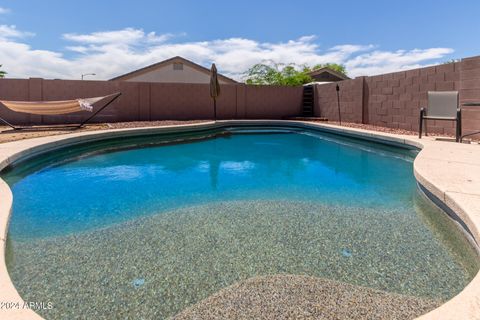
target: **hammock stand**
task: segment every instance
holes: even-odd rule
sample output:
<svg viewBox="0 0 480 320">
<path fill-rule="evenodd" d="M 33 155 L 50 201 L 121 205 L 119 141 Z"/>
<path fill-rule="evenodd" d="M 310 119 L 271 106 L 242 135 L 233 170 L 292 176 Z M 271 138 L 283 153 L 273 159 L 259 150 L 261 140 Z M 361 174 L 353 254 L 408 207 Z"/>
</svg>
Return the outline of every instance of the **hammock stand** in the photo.
<svg viewBox="0 0 480 320">
<path fill-rule="evenodd" d="M 62 101 L 40 101 L 36 102 L 24 101 L 4 101 L 0 100 L 0 104 L 15 112 L 19 112 L 31 114 L 44 115 L 58 115 L 78 112 L 83 111 L 88 111 L 93 112 L 93 106 L 99 102 L 104 100 L 104 104 L 90 116 L 79 124 L 66 125 L 34 126 L 17 126 L 0 117 L 0 122 L 10 127 L 14 130 L 23 130 L 36 131 L 54 129 L 70 129 L 75 130 L 82 127 L 99 113 L 116 100 L 122 94 L 118 92 L 107 96 L 91 98 Z"/>
</svg>

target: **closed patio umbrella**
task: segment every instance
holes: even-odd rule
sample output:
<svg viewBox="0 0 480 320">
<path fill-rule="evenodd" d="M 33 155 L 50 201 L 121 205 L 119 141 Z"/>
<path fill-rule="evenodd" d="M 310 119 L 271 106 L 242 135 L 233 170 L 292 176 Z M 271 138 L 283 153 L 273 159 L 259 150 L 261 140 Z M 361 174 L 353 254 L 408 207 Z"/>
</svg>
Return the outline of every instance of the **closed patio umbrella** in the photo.
<svg viewBox="0 0 480 320">
<path fill-rule="evenodd" d="M 210 72 L 210 95 L 213 99 L 214 105 L 214 118 L 216 121 L 216 98 L 221 95 L 220 94 L 220 86 L 218 80 L 218 75 L 217 70 L 215 64 L 212 64 L 212 66 Z"/>
</svg>

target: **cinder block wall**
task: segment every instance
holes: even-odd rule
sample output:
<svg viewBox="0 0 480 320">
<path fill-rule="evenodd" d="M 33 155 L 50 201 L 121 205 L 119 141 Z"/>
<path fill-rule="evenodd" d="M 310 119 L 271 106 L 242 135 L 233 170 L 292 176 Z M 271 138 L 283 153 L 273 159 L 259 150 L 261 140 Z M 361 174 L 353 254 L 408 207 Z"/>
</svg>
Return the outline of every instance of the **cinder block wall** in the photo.
<svg viewBox="0 0 480 320">
<path fill-rule="evenodd" d="M 375 76 L 366 78 L 367 89 L 369 93 L 368 106 L 368 123 L 375 125 L 414 131 L 418 130 L 419 112 L 419 108 L 427 106 L 427 91 L 439 91 L 460 90 L 460 62 L 441 65 L 418 69 Z M 454 134 L 454 122 L 449 122 L 432 120 L 428 122 L 428 130 L 432 132 Z"/>
<path fill-rule="evenodd" d="M 318 116 L 325 117 L 331 121 L 338 121 L 339 117 L 336 86 L 338 83 L 339 87 L 338 95 L 340 108 L 341 120 L 347 122 L 362 123 L 364 79 L 364 77 L 360 77 L 355 79 L 343 81 L 336 83 L 330 83 L 315 86 L 315 97 L 314 114 Z"/>
<path fill-rule="evenodd" d="M 460 104 L 468 102 L 480 102 L 480 56 L 463 59 L 459 62 L 446 64 L 368 77 L 361 77 L 340 82 L 340 104 L 343 121 L 369 124 L 380 126 L 414 131 L 418 131 L 419 109 L 427 105 L 427 91 L 443 91 L 458 90 L 460 97 Z M 315 114 L 336 121 L 338 116 L 335 84 L 316 85 L 316 99 Z M 467 133 L 480 130 L 480 107 L 463 107 L 462 121 L 463 125 L 463 133 Z M 428 120 L 428 131 L 437 133 L 453 135 L 455 131 L 453 122 Z"/>
<path fill-rule="evenodd" d="M 339 95 L 342 121 L 367 124 L 416 131 L 418 126 L 419 108 L 427 105 L 427 91 L 459 90 L 461 103 L 476 101 L 480 103 L 480 56 L 463 59 L 459 62 L 368 77 L 360 77 L 338 83 L 340 88 Z M 35 78 L 30 79 L 0 79 L 0 100 L 21 100 L 25 101 L 48 100 L 63 100 L 106 95 L 115 92 L 122 92 L 122 97 L 96 117 L 96 122 L 213 119 L 213 107 L 208 84 L 152 83 L 113 81 L 49 80 Z M 301 114 L 302 95 L 303 87 L 261 86 L 221 85 L 222 92 L 217 103 L 217 118 L 222 119 L 278 119 Z M 13 123 L 26 124 L 77 123 L 90 115 L 86 112 L 61 116 L 41 116 L 15 113 L 0 105 L 0 116 Z M 315 86 L 315 115 L 325 117 L 332 121 L 338 120 L 336 84 L 325 84 Z M 480 107 L 464 107 L 463 112 L 463 134 L 480 130 Z M 454 122 L 428 121 L 428 131 L 444 134 L 454 134 Z"/>
<path fill-rule="evenodd" d="M 460 99 L 462 103 L 467 102 L 480 102 L 480 56 L 476 57 L 463 59 L 460 68 Z M 463 132 L 466 133 L 480 130 L 480 107 L 469 107 L 471 108 L 464 107 L 462 116 L 463 126 Z M 480 134 L 476 136 L 480 139 Z"/>
<path fill-rule="evenodd" d="M 0 100 L 40 101 L 57 100 L 66 100 L 87 97 L 103 96 L 116 92 L 122 92 L 121 97 L 95 117 L 95 122 L 101 122 L 169 120 L 182 120 L 213 119 L 213 102 L 210 96 L 208 84 L 158 83 L 150 83 L 115 81 L 48 80 L 37 78 L 30 79 L 0 79 Z M 303 87 L 293 87 L 269 86 L 247 86 L 243 84 L 221 86 L 221 94 L 217 101 L 217 119 L 242 119 L 246 118 L 279 119 L 300 114 L 301 110 Z M 0 106 L 0 116 L 15 124 L 39 124 L 77 123 L 89 116 L 91 113 L 81 112 L 67 115 L 53 116 L 30 115 L 11 111 L 4 106 Z"/>
</svg>

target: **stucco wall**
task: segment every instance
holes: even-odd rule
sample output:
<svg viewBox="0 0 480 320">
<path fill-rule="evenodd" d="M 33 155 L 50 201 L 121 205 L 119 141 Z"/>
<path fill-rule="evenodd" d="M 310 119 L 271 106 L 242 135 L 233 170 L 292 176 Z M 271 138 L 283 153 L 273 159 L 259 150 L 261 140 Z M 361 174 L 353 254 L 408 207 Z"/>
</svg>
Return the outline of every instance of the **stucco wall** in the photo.
<svg viewBox="0 0 480 320">
<path fill-rule="evenodd" d="M 174 70 L 174 66 L 172 61 L 172 63 L 144 73 L 130 78 L 124 81 L 137 82 L 151 82 L 174 83 L 199 83 L 208 84 L 210 80 L 210 75 L 200 71 L 186 64 L 183 64 L 183 70 Z M 221 79 L 218 80 L 222 84 L 227 83 Z"/>
</svg>

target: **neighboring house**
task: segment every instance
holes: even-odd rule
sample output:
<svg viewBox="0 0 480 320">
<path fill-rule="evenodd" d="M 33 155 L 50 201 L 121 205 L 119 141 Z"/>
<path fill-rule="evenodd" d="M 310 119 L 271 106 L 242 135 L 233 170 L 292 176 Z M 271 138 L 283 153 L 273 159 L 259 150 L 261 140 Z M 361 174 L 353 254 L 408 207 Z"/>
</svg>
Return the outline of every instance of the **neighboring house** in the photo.
<svg viewBox="0 0 480 320">
<path fill-rule="evenodd" d="M 314 80 L 316 82 L 336 82 L 349 79 L 351 79 L 344 74 L 339 72 L 338 72 L 327 67 L 323 67 L 312 71 L 308 73 Z"/>
<path fill-rule="evenodd" d="M 210 83 L 210 70 L 204 67 L 182 57 L 178 56 L 171 58 L 128 73 L 109 80 L 121 81 L 142 82 L 176 83 Z M 238 83 L 235 81 L 218 73 L 218 77 L 220 84 L 233 84 Z"/>
</svg>

